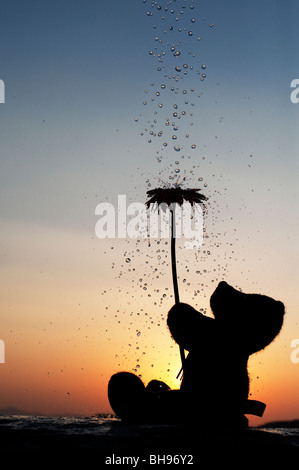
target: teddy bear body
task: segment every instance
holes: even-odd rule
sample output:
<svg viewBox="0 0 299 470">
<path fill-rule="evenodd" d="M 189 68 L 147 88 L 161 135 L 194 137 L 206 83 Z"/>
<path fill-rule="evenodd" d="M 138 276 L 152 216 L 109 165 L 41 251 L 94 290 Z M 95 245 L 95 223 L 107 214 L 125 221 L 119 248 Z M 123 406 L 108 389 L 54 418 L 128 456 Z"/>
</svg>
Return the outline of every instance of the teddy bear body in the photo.
<svg viewBox="0 0 299 470">
<path fill-rule="evenodd" d="M 233 288 L 225 282 L 221 282 L 211 297 L 210 302 L 211 308 L 214 318 L 206 316 L 197 311 L 187 304 L 177 304 L 169 311 L 167 323 L 171 334 L 174 340 L 189 352 L 185 362 L 181 390 L 185 392 L 194 403 L 194 410 L 202 410 L 202 404 L 206 404 L 205 409 L 213 410 L 215 414 L 226 413 L 237 416 L 242 416 L 242 409 L 249 395 L 248 359 L 250 355 L 262 349 L 272 342 L 279 332 L 283 323 L 284 307 L 282 303 L 269 297 L 257 294 L 245 294 Z"/>
<path fill-rule="evenodd" d="M 274 340 L 282 326 L 284 314 L 284 304 L 267 296 L 256 294 L 245 294 L 221 281 L 209 300 L 214 318 L 202 314 L 188 304 L 180 303 L 173 306 L 168 313 L 167 324 L 173 339 L 188 352 L 183 369 L 183 375 L 180 390 L 172 390 L 161 381 L 153 380 L 145 387 L 140 378 L 131 373 L 123 372 L 112 375 L 108 385 L 108 396 L 112 408 L 121 419 L 136 422 L 200 422 L 204 426 L 217 423 L 242 427 L 247 426 L 247 419 L 244 415 L 249 392 L 248 361 L 249 356 L 264 348 Z M 262 415 L 265 404 L 259 403 L 259 410 L 251 408 L 250 414 Z"/>
</svg>

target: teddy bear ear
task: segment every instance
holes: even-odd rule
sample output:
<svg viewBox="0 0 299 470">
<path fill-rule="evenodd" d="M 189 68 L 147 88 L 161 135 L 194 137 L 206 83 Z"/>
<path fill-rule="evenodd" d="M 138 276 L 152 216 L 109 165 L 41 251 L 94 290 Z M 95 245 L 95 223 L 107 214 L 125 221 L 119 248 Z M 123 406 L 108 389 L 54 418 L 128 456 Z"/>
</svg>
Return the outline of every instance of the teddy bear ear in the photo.
<svg viewBox="0 0 299 470">
<path fill-rule="evenodd" d="M 227 285 L 227 282 L 225 281 L 220 281 L 218 285 L 220 287 L 222 287 L 223 285 L 223 287 Z"/>
<path fill-rule="evenodd" d="M 276 306 L 282 315 L 286 314 L 285 313 L 285 308 L 284 304 L 280 301 L 276 301 Z"/>
</svg>

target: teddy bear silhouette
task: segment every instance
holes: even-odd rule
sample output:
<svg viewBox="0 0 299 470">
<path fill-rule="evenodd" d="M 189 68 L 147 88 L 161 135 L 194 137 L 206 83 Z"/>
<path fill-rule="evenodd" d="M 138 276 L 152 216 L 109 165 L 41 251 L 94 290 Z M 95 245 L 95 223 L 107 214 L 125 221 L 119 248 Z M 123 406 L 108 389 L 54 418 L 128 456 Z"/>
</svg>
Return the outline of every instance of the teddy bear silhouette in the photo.
<svg viewBox="0 0 299 470">
<path fill-rule="evenodd" d="M 182 303 L 175 304 L 168 313 L 167 324 L 172 338 L 188 352 L 183 367 L 183 374 L 180 390 L 172 390 L 163 382 L 153 379 L 146 388 L 140 378 L 128 372 L 120 372 L 112 376 L 108 385 L 108 396 L 112 409 L 123 421 L 146 422 L 186 422 L 192 420 L 200 421 L 205 424 L 219 422 L 244 427 L 249 423 L 244 414 L 255 414 L 262 417 L 265 405 L 253 400 L 248 400 L 249 390 L 248 362 L 249 356 L 263 349 L 271 343 L 281 330 L 285 311 L 283 303 L 261 294 L 248 294 L 238 291 L 222 280 L 210 298 L 210 305 L 214 318 L 202 314 L 189 305 Z"/>
</svg>

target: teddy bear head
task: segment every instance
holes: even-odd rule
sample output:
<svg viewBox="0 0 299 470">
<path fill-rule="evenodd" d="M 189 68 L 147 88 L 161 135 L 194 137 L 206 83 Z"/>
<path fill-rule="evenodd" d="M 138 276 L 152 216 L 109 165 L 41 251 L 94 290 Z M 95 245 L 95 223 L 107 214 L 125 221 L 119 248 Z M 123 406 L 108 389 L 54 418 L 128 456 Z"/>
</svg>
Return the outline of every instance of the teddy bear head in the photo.
<svg viewBox="0 0 299 470">
<path fill-rule="evenodd" d="M 284 304 L 270 297 L 259 294 L 247 294 L 237 290 L 222 280 L 219 284 L 211 297 L 210 302 L 211 309 L 215 319 L 224 332 L 228 332 L 231 337 L 239 338 L 249 355 L 263 349 L 273 341 L 280 331 L 282 326 L 285 312 Z"/>
</svg>

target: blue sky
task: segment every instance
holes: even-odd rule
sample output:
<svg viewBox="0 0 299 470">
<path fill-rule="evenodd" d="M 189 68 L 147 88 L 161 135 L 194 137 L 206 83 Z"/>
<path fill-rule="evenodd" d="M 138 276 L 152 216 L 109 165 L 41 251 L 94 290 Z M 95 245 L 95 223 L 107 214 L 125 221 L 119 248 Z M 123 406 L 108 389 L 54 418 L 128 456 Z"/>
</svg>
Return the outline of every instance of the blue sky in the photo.
<svg viewBox="0 0 299 470">
<path fill-rule="evenodd" d="M 286 227 L 290 223 L 290 236 L 294 236 L 294 214 L 297 210 L 298 140 L 297 132 L 299 107 L 290 101 L 290 83 L 297 75 L 296 48 L 299 33 L 296 24 L 298 5 L 293 1 L 178 1 L 174 2 L 130 1 L 66 1 L 16 1 L 2 2 L 0 37 L 0 76 L 6 85 L 6 103 L 0 106 L 1 132 L 1 216 L 4 220 L 75 230 L 92 236 L 95 222 L 94 210 L 97 203 L 107 200 L 115 202 L 118 194 L 126 194 L 133 200 L 144 201 L 148 178 L 153 186 L 160 184 L 159 178 L 168 181 L 179 161 L 180 175 L 185 176 L 189 185 L 197 185 L 199 177 L 203 178 L 210 201 L 214 200 L 220 211 L 227 207 L 235 221 L 242 227 L 252 230 L 249 214 L 253 213 L 259 223 L 264 222 L 266 213 L 269 234 L 278 230 L 283 241 Z M 186 117 L 182 117 L 177 135 L 182 152 L 173 152 L 172 130 L 165 129 L 165 120 L 172 112 L 178 99 L 180 111 L 186 111 Z M 187 60 L 187 75 L 174 74 L 175 59 L 169 47 L 173 44 L 181 51 L 180 66 Z M 155 137 L 148 143 L 151 124 L 155 131 L 164 130 L 163 138 Z M 160 72 L 157 54 L 166 51 Z M 155 96 L 164 83 L 167 88 L 159 98 Z M 207 75 L 202 82 L 197 70 Z M 160 101 L 164 105 L 161 111 L 157 106 Z M 281 224 L 277 220 L 277 210 L 280 214 Z M 193 36 L 186 34 L 192 28 Z M 189 150 L 193 143 L 197 149 Z"/>
<path fill-rule="evenodd" d="M 102 1 L 24 2 L 13 1 L 1 3 L 1 76 L 6 86 L 6 105 L 1 107 L 2 137 L 3 188 L 8 186 L 3 210 L 5 214 L 34 217 L 37 191 L 46 207 L 50 204 L 48 195 L 56 188 L 61 191 L 58 212 L 63 210 L 63 200 L 70 204 L 67 195 L 72 193 L 70 187 L 75 180 L 87 198 L 96 193 L 99 184 L 103 184 L 103 193 L 107 189 L 101 180 L 102 173 L 109 174 L 109 190 L 114 179 L 119 184 L 115 169 L 115 164 L 128 179 L 131 174 L 136 182 L 136 166 L 157 174 L 162 169 L 149 154 L 155 153 L 139 137 L 139 129 L 133 121 L 143 110 L 144 90 L 154 81 L 156 89 L 164 80 L 155 69 L 154 62 L 148 53 L 155 44 L 155 37 L 171 24 L 177 12 L 184 11 L 184 22 L 195 16 L 194 30 L 199 33 L 202 41 L 192 43 L 193 50 L 201 61 L 207 64 L 207 78 L 199 91 L 203 94 L 195 109 L 197 119 L 194 123 L 195 132 L 212 157 L 216 151 L 227 152 L 219 165 L 228 168 L 228 162 L 236 172 L 242 155 L 266 148 L 263 158 L 257 156 L 255 163 L 267 167 L 275 162 L 278 171 L 286 171 L 285 162 L 297 168 L 293 148 L 298 111 L 289 101 L 290 83 L 297 73 L 296 55 L 297 31 L 295 20 L 298 9 L 296 2 L 268 1 L 194 2 L 195 7 L 192 11 L 188 2 L 174 2 L 168 6 L 175 9 L 175 14 L 168 12 L 162 22 L 160 18 L 162 14 L 150 0 L 125 2 L 119 0 L 111 3 Z M 22 214 L 18 213 L 16 197 L 19 190 L 23 201 Z M 42 208 L 36 208 L 36 217 L 44 217 Z M 171 160 L 170 156 L 164 165 L 167 174 Z M 275 158 L 279 146 L 281 157 Z M 218 163 L 211 161 L 216 172 Z M 154 12 L 152 17 L 147 16 L 146 11 Z M 163 8 L 169 2 L 160 2 Z"/>
<path fill-rule="evenodd" d="M 16 282 L 26 287 L 26 271 L 42 269 L 50 257 L 53 276 L 69 276 L 66 266 L 73 266 L 72 276 L 76 272 L 75 287 L 82 281 L 96 287 L 108 280 L 107 264 L 115 264 L 114 251 L 110 252 L 108 261 L 103 261 L 103 245 L 94 235 L 96 205 L 101 202 L 116 202 L 118 194 L 127 194 L 130 201 L 145 201 L 149 182 L 154 187 L 161 184 L 159 178 L 172 184 L 176 167 L 188 186 L 201 187 L 209 197 L 209 215 L 206 222 L 208 248 L 223 247 L 220 255 L 207 261 L 208 271 L 206 285 L 212 290 L 213 262 L 225 266 L 224 273 L 233 284 L 283 298 L 290 306 L 290 331 L 296 328 L 298 263 L 298 143 L 299 106 L 290 102 L 291 81 L 299 77 L 297 52 L 299 5 L 295 0 L 193 0 L 161 1 L 123 0 L 28 0 L 2 0 L 0 10 L 0 79 L 5 81 L 6 103 L 0 105 L 0 218 L 2 229 L 2 259 L 4 283 L 3 307 L 14 304 L 14 295 L 7 294 L 8 284 Z M 172 115 L 177 109 L 180 115 L 179 121 Z M 19 275 L 9 273 L 12 265 Z M 181 152 L 174 151 L 175 145 L 180 146 Z M 173 54 L 177 51 L 182 53 L 176 59 Z M 90 297 L 98 295 L 95 287 Z M 177 64 L 182 72 L 174 71 Z M 168 117 L 170 125 L 164 126 Z"/>
</svg>

